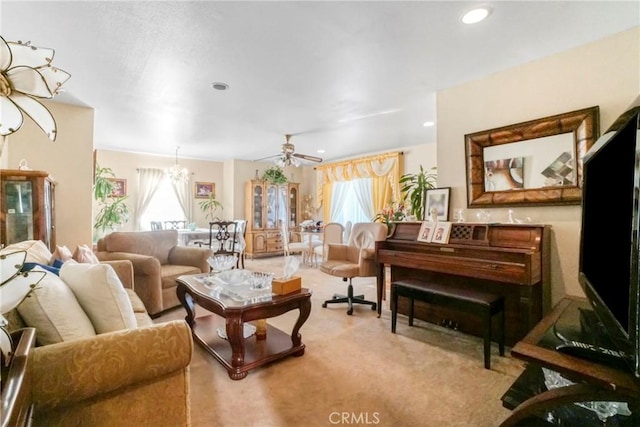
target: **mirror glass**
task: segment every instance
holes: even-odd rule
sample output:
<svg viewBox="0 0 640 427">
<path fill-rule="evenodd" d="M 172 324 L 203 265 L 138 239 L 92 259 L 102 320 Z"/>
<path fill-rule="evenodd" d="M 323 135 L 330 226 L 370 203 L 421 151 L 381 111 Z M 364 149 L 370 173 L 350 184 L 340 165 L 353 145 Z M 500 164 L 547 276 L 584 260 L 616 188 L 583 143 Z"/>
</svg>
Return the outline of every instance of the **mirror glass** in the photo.
<svg viewBox="0 0 640 427">
<path fill-rule="evenodd" d="M 465 135 L 465 144 L 467 161 L 468 207 L 492 205 L 507 206 L 569 204 L 579 204 L 581 199 L 582 158 L 598 137 L 599 127 L 599 107 L 590 108 L 480 132 Z"/>
</svg>

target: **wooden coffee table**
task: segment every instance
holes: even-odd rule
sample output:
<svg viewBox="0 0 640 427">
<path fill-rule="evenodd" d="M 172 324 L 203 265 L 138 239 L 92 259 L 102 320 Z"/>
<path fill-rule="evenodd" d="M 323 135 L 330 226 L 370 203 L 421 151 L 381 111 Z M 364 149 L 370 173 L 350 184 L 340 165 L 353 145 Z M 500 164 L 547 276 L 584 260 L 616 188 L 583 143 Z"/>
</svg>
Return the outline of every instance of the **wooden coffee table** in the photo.
<svg viewBox="0 0 640 427">
<path fill-rule="evenodd" d="M 231 379 L 238 380 L 245 378 L 250 370 L 290 355 L 303 356 L 306 347 L 301 341 L 300 329 L 309 316 L 311 309 L 311 291 L 305 288 L 285 295 L 274 295 L 258 302 L 244 301 L 237 301 L 209 288 L 196 279 L 203 274 L 180 276 L 177 280 L 177 296 L 187 312 L 185 319 L 191 328 L 194 339 L 219 361 L 227 370 Z M 295 309 L 299 309 L 299 315 L 290 335 L 268 324 L 266 339 L 257 339 L 255 335 L 245 339 L 243 334 L 245 322 L 275 317 Z M 196 317 L 196 304 L 214 314 Z M 227 340 L 220 337 L 217 331 L 218 327 L 226 330 Z"/>
</svg>

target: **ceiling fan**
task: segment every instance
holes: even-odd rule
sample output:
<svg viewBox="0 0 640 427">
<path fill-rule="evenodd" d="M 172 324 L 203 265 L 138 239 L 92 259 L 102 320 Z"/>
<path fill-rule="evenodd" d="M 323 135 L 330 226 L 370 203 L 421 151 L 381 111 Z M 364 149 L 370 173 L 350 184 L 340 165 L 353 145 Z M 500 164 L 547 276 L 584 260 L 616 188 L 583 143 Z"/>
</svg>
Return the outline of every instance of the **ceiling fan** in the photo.
<svg viewBox="0 0 640 427">
<path fill-rule="evenodd" d="M 275 163 L 279 166 L 293 166 L 297 167 L 301 165 L 300 159 L 305 161 L 316 162 L 323 162 L 322 158 L 314 156 L 296 153 L 294 145 L 290 143 L 291 134 L 286 134 L 285 137 L 286 142 L 281 145 L 281 152 L 282 153 L 255 160 L 253 161 L 260 161 L 275 158 Z"/>
</svg>

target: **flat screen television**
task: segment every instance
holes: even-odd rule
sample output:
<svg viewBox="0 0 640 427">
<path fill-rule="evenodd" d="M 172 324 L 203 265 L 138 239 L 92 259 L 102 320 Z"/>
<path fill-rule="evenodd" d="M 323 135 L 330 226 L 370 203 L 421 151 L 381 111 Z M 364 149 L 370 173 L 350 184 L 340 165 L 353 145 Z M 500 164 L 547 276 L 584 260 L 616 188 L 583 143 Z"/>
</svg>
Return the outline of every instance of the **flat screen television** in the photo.
<svg viewBox="0 0 640 427">
<path fill-rule="evenodd" d="M 639 270 L 640 242 L 640 154 L 639 127 L 640 113 L 636 113 L 607 140 L 608 133 L 598 140 L 584 158 L 582 208 L 582 222 L 579 264 L 579 282 L 596 314 L 616 349 L 599 349 L 624 359 L 624 363 L 636 377 L 640 377 L 640 274 Z"/>
</svg>

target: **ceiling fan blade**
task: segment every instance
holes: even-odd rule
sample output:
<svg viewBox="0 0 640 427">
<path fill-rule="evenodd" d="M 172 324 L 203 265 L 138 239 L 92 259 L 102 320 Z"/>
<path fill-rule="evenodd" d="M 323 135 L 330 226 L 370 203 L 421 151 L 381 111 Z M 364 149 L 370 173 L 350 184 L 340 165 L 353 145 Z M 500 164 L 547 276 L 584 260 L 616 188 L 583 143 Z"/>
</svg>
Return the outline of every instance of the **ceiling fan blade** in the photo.
<svg viewBox="0 0 640 427">
<path fill-rule="evenodd" d="M 323 159 L 318 157 L 307 155 L 297 153 L 293 153 L 292 156 L 295 157 L 305 160 L 310 161 L 317 162 L 321 162 L 324 160 Z"/>
<path fill-rule="evenodd" d="M 277 155 L 273 155 L 257 159 L 253 160 L 255 162 L 260 161 L 267 160 L 282 156 L 282 154 L 275 154 Z"/>
</svg>

